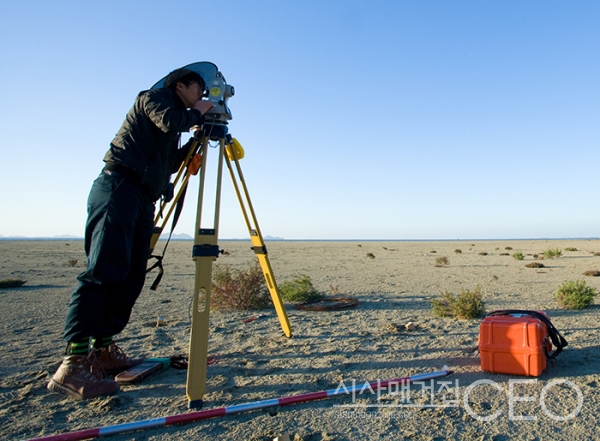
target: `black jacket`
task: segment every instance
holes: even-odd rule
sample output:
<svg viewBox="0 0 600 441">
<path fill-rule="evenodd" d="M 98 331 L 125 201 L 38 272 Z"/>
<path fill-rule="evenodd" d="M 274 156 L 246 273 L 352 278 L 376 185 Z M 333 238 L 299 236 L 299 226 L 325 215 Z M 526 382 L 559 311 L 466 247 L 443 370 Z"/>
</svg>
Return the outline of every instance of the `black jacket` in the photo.
<svg viewBox="0 0 600 441">
<path fill-rule="evenodd" d="M 195 109 L 187 110 L 179 97 L 169 89 L 164 88 L 140 92 L 121 127 L 112 142 L 104 158 L 105 163 L 114 163 L 127 167 L 135 172 L 144 191 L 152 201 L 158 200 L 168 186 L 171 174 L 183 158 L 178 152 L 178 141 L 181 132 L 187 132 L 193 125 L 202 125 L 204 118 L 199 111 Z"/>
</svg>

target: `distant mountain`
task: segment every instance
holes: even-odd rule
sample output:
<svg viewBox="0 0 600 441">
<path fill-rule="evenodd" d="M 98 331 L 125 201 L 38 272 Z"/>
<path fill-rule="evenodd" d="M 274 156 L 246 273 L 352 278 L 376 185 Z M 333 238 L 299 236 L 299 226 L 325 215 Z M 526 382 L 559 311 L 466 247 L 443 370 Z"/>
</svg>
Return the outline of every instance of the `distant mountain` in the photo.
<svg viewBox="0 0 600 441">
<path fill-rule="evenodd" d="M 174 234 L 171 236 L 171 240 L 193 240 L 193 237 L 189 235 L 184 233 L 179 233 L 181 234 Z M 160 237 L 160 239 L 164 240 L 168 240 L 169 234 L 167 233 L 163 233 Z"/>
<path fill-rule="evenodd" d="M 280 237 L 266 236 L 262 238 L 265 240 L 263 241 L 285 241 L 285 239 Z M 221 240 L 234 241 L 251 241 L 250 237 L 247 237 L 243 238 L 221 238 Z"/>
</svg>

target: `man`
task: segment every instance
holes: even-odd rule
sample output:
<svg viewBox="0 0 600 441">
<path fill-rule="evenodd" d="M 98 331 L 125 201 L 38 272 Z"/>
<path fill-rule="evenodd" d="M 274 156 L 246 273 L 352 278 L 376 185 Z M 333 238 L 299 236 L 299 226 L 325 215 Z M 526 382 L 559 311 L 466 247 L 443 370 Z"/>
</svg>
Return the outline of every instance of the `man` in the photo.
<svg viewBox="0 0 600 441">
<path fill-rule="evenodd" d="M 67 343 L 64 360 L 48 385 L 48 389 L 80 399 L 113 394 L 119 390 L 118 382 L 103 376 L 117 374 L 142 362 L 142 358 L 130 358 L 113 342 L 113 336 L 121 332 L 127 324 L 134 304 L 142 290 L 145 279 L 151 236 L 153 231 L 154 203 L 170 189 L 170 174 L 176 171 L 186 153 L 187 148 L 178 149 L 180 133 L 204 122 L 204 114 L 214 106 L 211 102 L 202 100 L 206 86 L 200 75 L 183 67 L 172 72 L 166 77 L 163 88 L 140 92 L 104 158 L 106 165 L 93 184 L 88 200 L 88 216 L 85 233 L 86 270 L 78 276 L 79 284 L 73 293 L 66 316 L 66 322 L 63 336 Z"/>
</svg>

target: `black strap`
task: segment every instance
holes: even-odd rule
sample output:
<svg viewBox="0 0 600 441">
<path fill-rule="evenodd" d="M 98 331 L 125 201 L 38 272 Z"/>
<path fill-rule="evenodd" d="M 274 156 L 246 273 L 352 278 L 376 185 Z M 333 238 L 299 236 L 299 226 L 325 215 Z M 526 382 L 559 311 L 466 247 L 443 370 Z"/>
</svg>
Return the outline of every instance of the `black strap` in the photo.
<svg viewBox="0 0 600 441">
<path fill-rule="evenodd" d="M 556 348 L 554 352 L 550 354 L 544 347 L 545 354 L 547 358 L 554 358 L 561 353 L 564 347 L 568 346 L 568 342 L 566 340 L 558 331 L 551 322 L 547 316 L 537 311 L 527 310 L 497 310 L 486 315 L 486 317 L 494 316 L 520 314 L 531 316 L 536 318 L 543 322 L 548 328 L 551 341 Z"/>
<path fill-rule="evenodd" d="M 174 230 L 179 218 L 182 211 L 185 197 L 187 190 L 187 184 L 182 188 L 180 197 L 176 203 L 173 220 L 170 232 L 166 243 L 161 255 L 150 255 L 149 259 L 153 258 L 157 260 L 152 266 L 147 269 L 147 273 L 151 271 L 156 268 L 158 268 L 158 273 L 155 279 L 150 288 L 152 290 L 156 290 L 162 278 L 164 273 L 163 264 L 163 259 L 165 255 L 168 245 L 169 244 Z"/>
<path fill-rule="evenodd" d="M 151 290 L 156 290 L 161 280 L 164 273 L 163 265 L 163 261 L 168 245 L 169 244 L 174 230 L 182 211 L 185 197 L 187 190 L 187 181 L 184 187 L 181 188 L 181 195 L 176 203 L 173 220 L 170 233 L 162 253 L 160 256 L 150 254 L 149 259 L 153 258 L 157 260 L 151 267 L 147 269 L 146 273 L 151 272 L 154 268 L 158 268 L 159 273 L 150 287 Z M 189 148 L 189 157 L 187 166 L 195 154 L 193 151 L 190 152 L 195 144 L 191 143 Z M 161 203 L 160 212 L 160 217 L 162 217 L 162 205 Z M 181 137 L 179 137 L 179 144 L 181 148 Z"/>
</svg>

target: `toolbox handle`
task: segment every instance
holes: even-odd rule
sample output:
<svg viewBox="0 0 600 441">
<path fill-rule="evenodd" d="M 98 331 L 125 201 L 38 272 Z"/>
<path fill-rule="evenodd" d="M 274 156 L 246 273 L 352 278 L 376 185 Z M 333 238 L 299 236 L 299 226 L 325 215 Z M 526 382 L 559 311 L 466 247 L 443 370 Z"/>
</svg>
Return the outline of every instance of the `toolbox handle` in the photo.
<svg viewBox="0 0 600 441">
<path fill-rule="evenodd" d="M 512 315 L 521 314 L 534 317 L 540 320 L 547 325 L 549 331 L 549 335 L 553 344 L 557 349 L 551 354 L 544 349 L 545 354 L 548 359 L 554 358 L 561 353 L 564 347 L 568 346 L 568 342 L 566 340 L 558 331 L 554 326 L 546 315 L 537 311 L 529 310 L 497 310 L 486 315 L 485 317 L 507 315 Z"/>
</svg>

